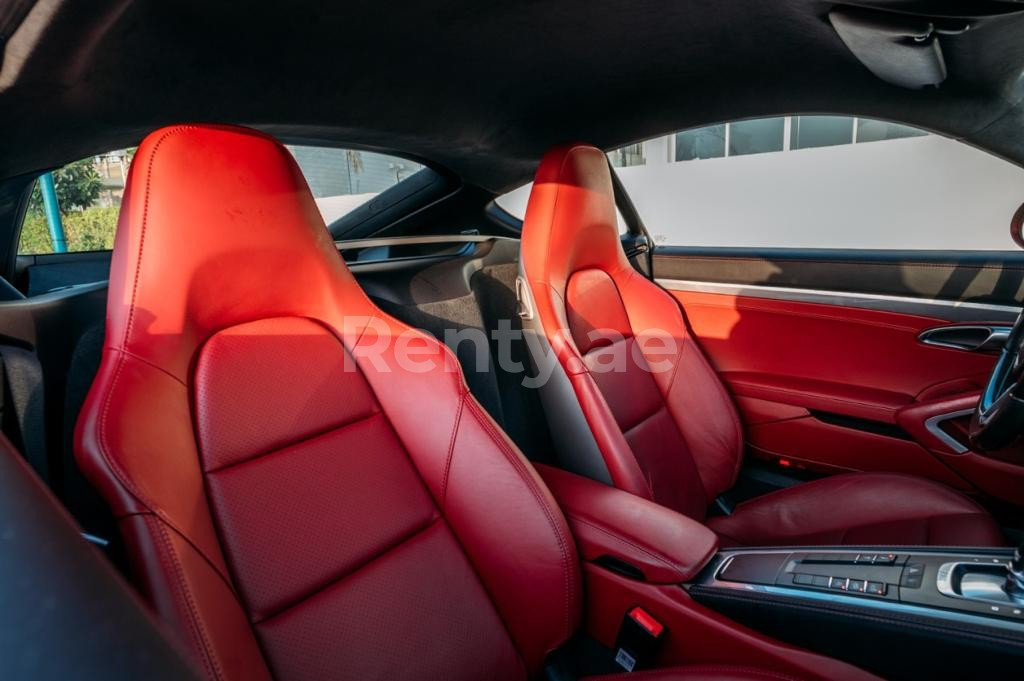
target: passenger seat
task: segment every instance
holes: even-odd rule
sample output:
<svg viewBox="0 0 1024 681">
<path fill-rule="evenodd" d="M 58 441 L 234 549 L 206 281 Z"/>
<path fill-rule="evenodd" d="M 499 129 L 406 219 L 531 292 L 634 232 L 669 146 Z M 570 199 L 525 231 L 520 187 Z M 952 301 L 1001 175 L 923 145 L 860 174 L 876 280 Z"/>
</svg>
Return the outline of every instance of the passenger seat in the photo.
<svg viewBox="0 0 1024 681">
<path fill-rule="evenodd" d="M 644 497 L 708 524 L 725 546 L 816 544 L 998 546 L 1005 544 L 999 528 L 989 514 L 970 499 L 938 483 L 910 476 L 876 473 L 839 475 L 795 486 L 740 504 L 731 515 L 707 518 L 708 504 L 735 484 L 742 461 L 744 438 L 741 423 L 729 394 L 688 329 L 683 311 L 673 297 L 636 271 L 627 260 L 620 243 L 610 171 L 605 154 L 590 145 L 572 144 L 552 148 L 541 161 L 529 200 L 522 235 L 521 264 L 532 322 L 534 361 L 551 379 L 540 389 L 564 467 Z"/>
</svg>

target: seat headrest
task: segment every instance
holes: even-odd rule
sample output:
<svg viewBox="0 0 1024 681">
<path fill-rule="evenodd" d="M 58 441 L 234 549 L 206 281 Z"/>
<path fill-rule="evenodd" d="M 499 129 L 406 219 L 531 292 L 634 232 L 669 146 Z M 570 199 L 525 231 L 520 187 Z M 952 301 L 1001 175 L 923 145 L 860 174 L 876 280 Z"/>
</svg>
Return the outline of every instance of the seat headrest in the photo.
<svg viewBox="0 0 1024 681">
<path fill-rule="evenodd" d="M 621 246 L 616 217 L 616 208 L 610 171 L 605 154 L 595 147 L 582 144 L 567 144 L 551 148 L 542 159 L 535 178 L 524 221 L 523 232 L 523 256 L 530 279 L 546 281 L 559 290 L 564 290 L 565 281 L 575 271 L 591 268 L 610 270 L 629 265 Z"/>
<path fill-rule="evenodd" d="M 322 319 L 339 314 L 346 288 L 359 290 L 333 243 L 302 174 L 290 153 L 273 138 L 249 129 L 217 125 L 177 125 L 151 133 L 138 148 L 127 179 L 115 241 L 108 298 L 107 346 L 127 351 L 184 381 L 196 349 L 214 331 L 252 320 L 276 316 L 302 316 Z"/>
</svg>

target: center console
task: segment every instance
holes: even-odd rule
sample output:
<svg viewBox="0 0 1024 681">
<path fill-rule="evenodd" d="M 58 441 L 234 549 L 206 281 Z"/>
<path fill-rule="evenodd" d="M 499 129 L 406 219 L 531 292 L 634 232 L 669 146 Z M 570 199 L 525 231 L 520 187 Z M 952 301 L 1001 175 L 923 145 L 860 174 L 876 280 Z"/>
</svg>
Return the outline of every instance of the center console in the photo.
<svg viewBox="0 0 1024 681">
<path fill-rule="evenodd" d="M 616 649 L 625 614 L 639 606 L 665 628 L 655 662 L 662 666 L 705 664 L 770 666 L 792 677 L 827 681 L 862 679 L 873 675 L 889 680 L 974 678 L 997 673 L 1017 678 L 1024 667 L 1024 557 L 1008 549 L 967 549 L 924 547 L 784 547 L 720 549 L 717 535 L 701 523 L 645 499 L 559 469 L 538 465 L 537 469 L 565 515 L 576 541 L 586 583 L 585 630 L 594 641 L 611 650 Z"/>
<path fill-rule="evenodd" d="M 1021 568 L 1011 549 L 983 549 L 815 547 L 725 550 L 718 552 L 699 575 L 684 587 L 695 600 L 770 635 L 829 654 L 863 667 L 888 678 L 948 678 L 1004 670 L 1018 673 L 1024 660 L 1024 596 L 1007 586 L 1011 565 Z"/>
</svg>

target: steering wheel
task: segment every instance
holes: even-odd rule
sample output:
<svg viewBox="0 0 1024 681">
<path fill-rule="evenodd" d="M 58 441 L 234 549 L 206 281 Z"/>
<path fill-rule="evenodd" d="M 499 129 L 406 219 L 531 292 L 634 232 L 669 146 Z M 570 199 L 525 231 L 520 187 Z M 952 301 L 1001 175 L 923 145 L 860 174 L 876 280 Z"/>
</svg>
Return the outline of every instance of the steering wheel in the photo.
<svg viewBox="0 0 1024 681">
<path fill-rule="evenodd" d="M 1004 344 L 992 373 L 972 417 L 969 433 L 970 439 L 975 448 L 981 451 L 997 450 L 1010 444 L 1024 432 L 1024 310 L 1022 310 Z"/>
</svg>

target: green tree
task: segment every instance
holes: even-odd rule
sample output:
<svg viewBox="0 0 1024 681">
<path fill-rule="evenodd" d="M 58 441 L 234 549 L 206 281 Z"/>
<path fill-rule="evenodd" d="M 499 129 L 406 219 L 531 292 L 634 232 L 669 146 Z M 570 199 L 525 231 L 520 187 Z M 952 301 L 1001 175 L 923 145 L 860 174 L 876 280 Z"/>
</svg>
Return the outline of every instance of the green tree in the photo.
<svg viewBox="0 0 1024 681">
<path fill-rule="evenodd" d="M 53 172 L 55 191 L 57 196 L 59 210 L 65 215 L 74 210 L 84 210 L 92 206 L 98 197 L 102 188 L 102 179 L 95 167 L 91 158 L 68 164 Z M 31 197 L 29 209 L 41 213 L 43 208 L 41 190 L 37 182 Z"/>
</svg>

